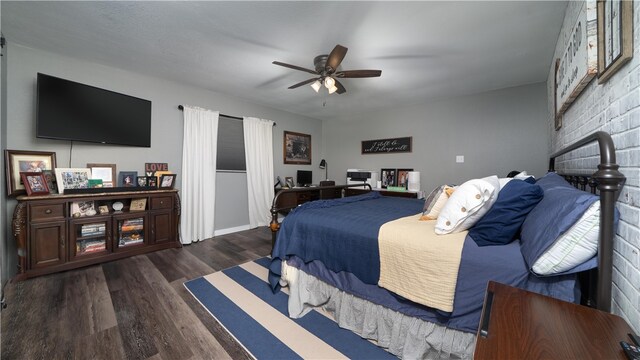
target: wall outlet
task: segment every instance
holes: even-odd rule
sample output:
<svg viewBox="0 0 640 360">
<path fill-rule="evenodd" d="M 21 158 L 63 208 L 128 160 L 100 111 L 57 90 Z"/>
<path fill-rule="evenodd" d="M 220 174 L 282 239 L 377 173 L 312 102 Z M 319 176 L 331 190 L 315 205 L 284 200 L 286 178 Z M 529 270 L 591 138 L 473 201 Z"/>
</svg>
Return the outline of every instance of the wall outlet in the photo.
<svg viewBox="0 0 640 360">
<path fill-rule="evenodd" d="M 457 155 L 456 158 L 456 163 L 464 163 L 464 156 L 462 155 Z"/>
</svg>

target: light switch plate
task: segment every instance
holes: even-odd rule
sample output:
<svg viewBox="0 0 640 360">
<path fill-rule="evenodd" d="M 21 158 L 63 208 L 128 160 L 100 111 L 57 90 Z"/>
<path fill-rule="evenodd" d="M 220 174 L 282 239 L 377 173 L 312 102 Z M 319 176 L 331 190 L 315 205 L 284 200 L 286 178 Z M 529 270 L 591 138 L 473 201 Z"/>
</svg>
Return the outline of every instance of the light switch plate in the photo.
<svg viewBox="0 0 640 360">
<path fill-rule="evenodd" d="M 456 158 L 456 163 L 464 163 L 464 156 L 462 155 L 457 155 Z"/>
</svg>

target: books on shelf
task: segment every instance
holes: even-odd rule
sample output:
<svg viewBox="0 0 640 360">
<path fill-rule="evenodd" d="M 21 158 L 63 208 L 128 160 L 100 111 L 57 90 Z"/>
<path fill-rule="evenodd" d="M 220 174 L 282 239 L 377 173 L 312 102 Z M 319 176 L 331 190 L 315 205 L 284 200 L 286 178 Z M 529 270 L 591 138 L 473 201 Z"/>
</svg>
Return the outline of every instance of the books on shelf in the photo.
<svg viewBox="0 0 640 360">
<path fill-rule="evenodd" d="M 97 240 L 93 241 L 81 241 L 76 244 L 76 252 L 79 254 L 84 254 L 98 252 L 106 250 L 106 242 L 103 240 Z"/>
<path fill-rule="evenodd" d="M 99 223 L 95 224 L 90 224 L 82 225 L 80 229 L 80 235 L 81 237 L 90 236 L 101 235 L 105 235 L 105 229 L 106 231 L 105 223 Z"/>
<path fill-rule="evenodd" d="M 141 237 L 135 238 L 131 238 L 127 237 L 121 238 L 119 240 L 119 246 L 128 246 L 138 244 L 140 244 L 144 242 L 144 238 L 140 236 Z"/>
</svg>

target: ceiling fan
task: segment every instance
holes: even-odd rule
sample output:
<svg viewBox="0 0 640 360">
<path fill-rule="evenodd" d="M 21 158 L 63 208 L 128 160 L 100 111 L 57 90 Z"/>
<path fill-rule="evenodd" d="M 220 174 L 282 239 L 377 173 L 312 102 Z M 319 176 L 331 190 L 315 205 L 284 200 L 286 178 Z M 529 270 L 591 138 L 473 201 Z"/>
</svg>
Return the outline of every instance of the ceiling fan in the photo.
<svg viewBox="0 0 640 360">
<path fill-rule="evenodd" d="M 319 55 L 314 58 L 315 71 L 310 69 L 273 60 L 273 64 L 296 70 L 307 72 L 315 75 L 315 77 L 290 86 L 288 89 L 294 89 L 307 84 L 314 83 L 310 86 L 317 92 L 318 92 L 323 82 L 330 95 L 335 92 L 342 94 L 346 92 L 345 88 L 336 78 L 360 78 L 377 77 L 381 76 L 381 70 L 337 70 L 340 64 L 344 58 L 348 49 L 340 45 L 336 45 L 329 55 Z"/>
</svg>

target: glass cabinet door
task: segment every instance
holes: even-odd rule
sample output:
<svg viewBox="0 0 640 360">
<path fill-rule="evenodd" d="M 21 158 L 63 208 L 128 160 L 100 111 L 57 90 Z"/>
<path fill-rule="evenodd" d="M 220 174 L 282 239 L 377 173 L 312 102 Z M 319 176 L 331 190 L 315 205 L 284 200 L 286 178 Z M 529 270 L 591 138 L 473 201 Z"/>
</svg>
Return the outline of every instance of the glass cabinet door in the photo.
<svg viewBox="0 0 640 360">
<path fill-rule="evenodd" d="M 116 221 L 116 247 L 120 249 L 132 247 L 139 245 L 143 245 L 145 243 L 146 223 L 145 216 L 131 216 L 126 218 L 118 218 Z"/>
<path fill-rule="evenodd" d="M 87 219 L 79 221 L 77 220 L 72 221 L 71 246 L 71 257 L 75 259 L 92 255 L 98 254 L 102 255 L 106 252 L 111 250 L 109 243 L 110 232 L 109 229 L 110 221 L 108 220 Z"/>
</svg>

